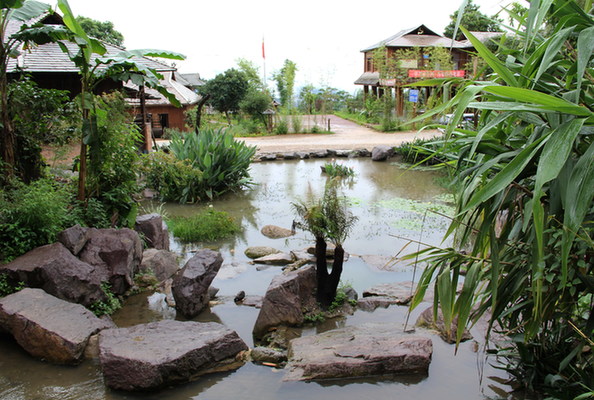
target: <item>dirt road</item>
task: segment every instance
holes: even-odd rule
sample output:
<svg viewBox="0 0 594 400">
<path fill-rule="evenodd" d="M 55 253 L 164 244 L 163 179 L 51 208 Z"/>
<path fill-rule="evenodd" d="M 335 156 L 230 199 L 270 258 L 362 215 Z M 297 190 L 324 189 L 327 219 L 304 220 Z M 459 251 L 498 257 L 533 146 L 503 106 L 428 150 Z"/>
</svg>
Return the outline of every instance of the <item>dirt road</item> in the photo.
<svg viewBox="0 0 594 400">
<path fill-rule="evenodd" d="M 396 146 L 404 142 L 412 141 L 416 138 L 428 138 L 441 134 L 436 130 L 429 130 L 421 132 L 410 132 L 381 133 L 333 115 L 322 117 L 316 116 L 318 124 L 327 127 L 327 120 L 330 119 L 331 130 L 335 134 L 296 134 L 241 138 L 246 144 L 256 145 L 259 153 L 267 153 L 297 151 L 336 150 L 349 150 L 365 148 L 370 151 L 376 146 L 383 145 Z M 304 125 L 308 123 L 313 124 L 313 117 L 304 117 Z"/>
</svg>

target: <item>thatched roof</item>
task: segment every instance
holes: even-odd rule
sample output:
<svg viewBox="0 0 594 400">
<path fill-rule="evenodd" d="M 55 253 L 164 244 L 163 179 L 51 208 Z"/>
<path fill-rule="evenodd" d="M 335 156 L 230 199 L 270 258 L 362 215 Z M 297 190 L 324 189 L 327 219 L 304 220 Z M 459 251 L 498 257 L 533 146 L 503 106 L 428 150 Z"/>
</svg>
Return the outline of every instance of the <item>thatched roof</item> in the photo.
<svg viewBox="0 0 594 400">
<path fill-rule="evenodd" d="M 370 85 L 374 86 L 378 85 L 379 81 L 379 72 L 364 72 L 354 83 L 354 84 L 359 85 Z"/>
</svg>

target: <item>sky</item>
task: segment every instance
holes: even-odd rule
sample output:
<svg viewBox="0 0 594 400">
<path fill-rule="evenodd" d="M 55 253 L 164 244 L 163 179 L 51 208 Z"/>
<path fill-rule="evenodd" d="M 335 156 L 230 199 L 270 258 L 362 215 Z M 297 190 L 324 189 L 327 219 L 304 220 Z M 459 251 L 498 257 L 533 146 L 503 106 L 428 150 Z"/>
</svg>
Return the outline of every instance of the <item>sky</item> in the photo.
<svg viewBox="0 0 594 400">
<path fill-rule="evenodd" d="M 318 87 L 328 86 L 354 93 L 360 87 L 353 84 L 363 71 L 363 55 L 360 50 L 389 37 L 401 30 L 423 24 L 440 34 L 450 20 L 449 16 L 458 9 L 462 0 L 371 0 L 352 2 L 333 0 L 302 0 L 289 2 L 278 0 L 68 0 L 73 13 L 101 21 L 111 21 L 124 36 L 126 49 L 141 49 L 150 48 L 174 51 L 185 55 L 187 60 L 174 62 L 180 73 L 199 73 L 203 79 L 210 79 L 230 68 L 237 67 L 237 60 L 241 58 L 251 61 L 259 68 L 262 76 L 266 75 L 268 86 L 274 88 L 272 74 L 281 69 L 285 58 L 297 64 L 296 88 L 309 84 Z M 480 7 L 480 11 L 491 16 L 512 0 L 474 0 Z M 266 58 L 262 59 L 262 44 L 263 40 Z"/>
</svg>

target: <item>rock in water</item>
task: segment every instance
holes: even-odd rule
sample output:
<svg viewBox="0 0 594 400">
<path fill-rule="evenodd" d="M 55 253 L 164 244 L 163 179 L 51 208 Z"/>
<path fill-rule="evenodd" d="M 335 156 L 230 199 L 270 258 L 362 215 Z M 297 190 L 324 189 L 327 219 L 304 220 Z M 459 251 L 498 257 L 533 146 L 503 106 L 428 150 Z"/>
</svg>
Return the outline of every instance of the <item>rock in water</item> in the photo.
<svg viewBox="0 0 594 400">
<path fill-rule="evenodd" d="M 79 258 L 83 261 L 97 268 L 103 275 L 105 280 L 109 281 L 111 285 L 111 289 L 115 294 L 122 295 L 134 284 L 133 279 L 138 270 L 142 257 L 142 243 L 137 232 L 127 228 L 121 229 L 92 229 L 87 230 L 88 240 L 85 246 L 79 254 Z"/>
<path fill-rule="evenodd" d="M 143 235 L 149 248 L 154 248 L 160 250 L 169 250 L 170 248 L 169 235 L 167 227 L 164 222 L 162 216 L 156 213 L 140 215 L 136 219 L 135 230 Z"/>
<path fill-rule="evenodd" d="M 261 233 L 265 236 L 269 238 L 274 239 L 286 238 L 294 235 L 295 233 L 294 231 L 284 228 L 273 225 L 266 225 L 261 229 Z"/>
<path fill-rule="evenodd" d="M 204 249 L 199 251 L 187 262 L 185 266 L 174 275 L 172 286 L 172 292 L 176 305 L 176 309 L 180 312 L 187 318 L 192 318 L 199 314 L 209 301 L 208 289 L 210 284 L 215 277 L 221 266 L 223 261 L 222 255 L 214 250 Z"/>
<path fill-rule="evenodd" d="M 23 282 L 29 287 L 40 288 L 52 295 L 64 300 L 89 306 L 95 302 L 106 300 L 105 294 L 101 288 L 101 279 L 104 275 L 92 266 L 78 259 L 61 243 L 55 243 L 34 249 L 5 265 L 0 267 L 0 272 L 7 274 L 12 281 Z"/>
<path fill-rule="evenodd" d="M 432 355 L 432 343 L 431 338 L 397 333 L 402 331 L 402 327 L 394 324 L 365 324 L 358 326 L 352 326 L 315 335 L 298 338 L 291 341 L 289 345 L 289 357 L 288 372 L 284 380 L 314 380 L 365 377 L 399 374 L 427 374 Z"/>
<path fill-rule="evenodd" d="M 262 303 L 262 307 L 256 321 L 253 331 L 254 336 L 260 340 L 270 329 L 280 325 L 301 325 L 304 321 L 303 309 L 314 309 L 316 302 L 314 292 L 317 284 L 316 279 L 315 266 L 308 266 L 298 270 L 276 276 L 271 282 L 268 288 Z"/>
<path fill-rule="evenodd" d="M 390 146 L 377 146 L 372 149 L 372 155 L 371 153 L 372 161 L 384 161 L 386 160 L 394 154 L 394 148 Z"/>
<path fill-rule="evenodd" d="M 40 289 L 28 288 L 0 299 L 0 326 L 13 335 L 17 342 L 31 355 L 58 364 L 75 364 L 81 361 L 90 336 L 111 326 L 107 321 L 101 320 L 83 306 L 62 300 L 48 294 Z"/>
<path fill-rule="evenodd" d="M 151 248 L 152 249 L 146 249 L 143 253 L 142 261 L 139 268 L 140 272 L 146 272 L 153 273 L 158 281 L 162 282 L 168 279 L 178 271 L 179 267 L 176 255 L 170 251 Z"/>
<path fill-rule="evenodd" d="M 253 247 L 248 247 L 244 252 L 244 253 L 247 257 L 251 259 L 255 259 L 273 254 L 278 253 L 281 251 L 268 246 L 251 246 Z"/>
<path fill-rule="evenodd" d="M 128 328 L 110 329 L 101 332 L 99 342 L 101 367 L 107 386 L 114 389 L 131 391 L 156 389 L 171 384 L 191 381 L 204 374 L 231 370 L 240 367 L 243 363 L 239 354 L 249 348 L 235 332 L 217 323 L 206 323 L 165 320 Z"/>
</svg>

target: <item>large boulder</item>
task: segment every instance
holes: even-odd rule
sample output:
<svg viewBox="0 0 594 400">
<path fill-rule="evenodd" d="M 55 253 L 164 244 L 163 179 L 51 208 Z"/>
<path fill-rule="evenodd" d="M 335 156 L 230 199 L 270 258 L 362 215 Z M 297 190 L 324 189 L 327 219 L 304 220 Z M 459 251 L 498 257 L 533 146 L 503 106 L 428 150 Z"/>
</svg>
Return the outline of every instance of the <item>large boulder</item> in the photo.
<svg viewBox="0 0 594 400">
<path fill-rule="evenodd" d="M 115 294 L 122 295 L 134 284 L 133 279 L 138 270 L 142 257 L 142 242 L 137 232 L 127 228 L 121 229 L 93 229 L 87 231 L 88 239 L 84 247 L 79 254 L 79 258 L 83 261 L 97 268 L 103 276 L 103 279 L 107 281 L 111 284 L 111 289 Z"/>
<path fill-rule="evenodd" d="M 57 236 L 57 240 L 65 246 L 72 254 L 76 256 L 83 249 L 87 242 L 88 238 L 87 231 L 88 233 L 89 228 L 82 227 L 77 224 L 60 232 Z"/>
<path fill-rule="evenodd" d="M 215 251 L 208 249 L 202 249 L 195 254 L 190 260 L 188 260 L 185 266 L 174 275 L 172 286 L 172 292 L 176 305 L 176 309 L 180 312 L 187 318 L 192 318 L 199 314 L 207 304 L 209 300 L 208 289 L 210 284 L 215 277 L 221 266 L 223 261 L 221 254 Z"/>
<path fill-rule="evenodd" d="M 158 281 L 161 282 L 166 280 L 172 276 L 178 271 L 179 267 L 177 256 L 173 253 L 167 250 L 162 250 L 154 248 L 144 250 L 142 260 L 139 269 L 140 273 L 150 273 L 154 274 Z"/>
<path fill-rule="evenodd" d="M 274 265 L 287 265 L 292 263 L 296 260 L 293 255 L 289 253 L 284 253 L 276 253 L 254 259 L 253 262 L 257 264 Z"/>
<path fill-rule="evenodd" d="M 427 374 L 432 355 L 432 343 L 431 338 L 397 333 L 402 331 L 402 327 L 394 324 L 364 324 L 325 332 L 321 334 L 294 339 L 289 343 L 289 357 L 288 372 L 284 380 L 309 380 L 338 379 L 400 374 Z"/>
<path fill-rule="evenodd" d="M 102 330 L 110 327 L 109 323 L 96 317 L 93 313 L 81 305 L 71 303 L 52 296 L 40 289 L 27 288 L 0 299 L 0 327 L 12 334 L 21 347 L 33 356 L 58 364 L 75 364 L 81 362 L 90 336 Z"/>
<path fill-rule="evenodd" d="M 279 275 L 273 278 L 267 290 L 258 316 L 253 331 L 254 337 L 260 339 L 271 329 L 280 325 L 300 325 L 304 323 L 304 310 L 310 310 L 316 307 L 315 290 L 317 284 L 316 277 L 316 271 L 314 266 L 308 266 L 297 270 Z"/>
<path fill-rule="evenodd" d="M 368 289 L 363 292 L 363 297 L 371 297 L 376 296 L 393 298 L 395 304 L 402 305 L 406 305 L 411 301 L 414 294 L 415 286 L 412 281 L 406 281 L 404 282 L 389 283 L 383 284 L 379 284 Z"/>
<path fill-rule="evenodd" d="M 6 273 L 12 282 L 24 282 L 27 287 L 40 288 L 52 295 L 64 300 L 89 306 L 98 301 L 106 300 L 106 296 L 101 287 L 102 274 L 90 265 L 78 259 L 61 243 L 55 243 L 34 249 L 5 265 L 0 267 L 0 273 Z"/>
<path fill-rule="evenodd" d="M 235 332 L 217 323 L 202 323 L 187 321 L 162 320 L 164 321 L 134 326 L 129 328 L 109 329 L 101 332 L 99 341 L 100 351 L 100 362 L 106 384 L 113 389 L 132 391 L 137 390 L 153 390 L 167 385 L 195 380 L 198 376 L 208 373 L 232 370 L 240 367 L 243 363 L 239 354 L 249 348 Z"/>
<path fill-rule="evenodd" d="M 393 156 L 394 152 L 394 148 L 390 146 L 383 145 L 381 146 L 377 146 L 372 149 L 371 158 L 372 156 L 372 161 L 385 161 L 392 156 Z"/>
<path fill-rule="evenodd" d="M 136 219 L 135 230 L 143 236 L 147 245 L 147 247 L 162 250 L 169 250 L 170 246 L 169 235 L 167 227 L 161 215 L 156 213 L 139 215 Z"/>
</svg>

